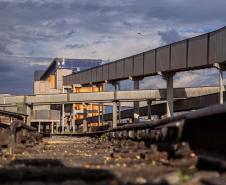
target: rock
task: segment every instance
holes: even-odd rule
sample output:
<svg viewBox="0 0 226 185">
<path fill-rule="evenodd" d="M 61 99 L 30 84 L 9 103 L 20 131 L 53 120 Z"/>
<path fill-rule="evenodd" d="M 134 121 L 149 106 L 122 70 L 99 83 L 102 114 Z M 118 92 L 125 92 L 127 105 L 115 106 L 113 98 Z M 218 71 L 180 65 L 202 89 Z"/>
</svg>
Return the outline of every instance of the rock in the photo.
<svg viewBox="0 0 226 185">
<path fill-rule="evenodd" d="M 138 177 L 135 179 L 136 183 L 140 184 L 144 184 L 148 182 L 147 181 L 145 178 L 141 177 Z"/>
</svg>

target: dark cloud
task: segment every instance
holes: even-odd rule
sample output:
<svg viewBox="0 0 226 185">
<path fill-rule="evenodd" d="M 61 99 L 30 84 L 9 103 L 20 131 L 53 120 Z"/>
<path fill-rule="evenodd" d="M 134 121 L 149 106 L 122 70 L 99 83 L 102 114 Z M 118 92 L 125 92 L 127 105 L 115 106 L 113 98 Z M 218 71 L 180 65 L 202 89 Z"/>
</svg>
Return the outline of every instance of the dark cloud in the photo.
<svg viewBox="0 0 226 185">
<path fill-rule="evenodd" d="M 65 46 L 68 48 L 72 49 L 76 49 L 74 48 L 78 49 L 83 48 L 89 46 L 85 44 L 69 44 Z"/>
<path fill-rule="evenodd" d="M 34 71 L 39 70 L 45 69 L 46 67 L 45 65 L 47 61 L 51 62 L 51 59 L 31 58 L 11 57 L 5 57 L 1 56 L 0 59 L 0 86 L 1 88 L 0 93 L 4 93 L 23 94 L 32 94 L 33 80 Z"/>
<path fill-rule="evenodd" d="M 160 31 L 158 33 L 161 37 L 161 39 L 163 43 L 163 44 L 167 44 L 175 42 L 183 39 L 183 37 L 175 30 L 168 30 L 164 32 Z"/>
<path fill-rule="evenodd" d="M 205 0 L 195 1 L 197 0 L 180 1 L 160 0 L 159 3 L 154 3 L 151 7 L 148 14 L 149 17 L 153 17 L 157 18 L 161 20 L 172 21 L 171 23 L 175 23 L 186 24 L 192 23 L 196 24 L 198 23 L 221 22 L 225 22 L 225 18 L 223 17 L 224 11 L 225 13 L 226 2 L 223 0 L 214 1 L 210 0 Z"/>
<path fill-rule="evenodd" d="M 5 1 L 1 2 L 0 3 L 0 10 L 2 10 L 7 8 L 9 4 L 9 2 L 3 2 Z"/>
<path fill-rule="evenodd" d="M 0 41 L 0 54 L 12 55 L 13 53 L 8 49 L 6 44 L 5 44 Z"/>
</svg>

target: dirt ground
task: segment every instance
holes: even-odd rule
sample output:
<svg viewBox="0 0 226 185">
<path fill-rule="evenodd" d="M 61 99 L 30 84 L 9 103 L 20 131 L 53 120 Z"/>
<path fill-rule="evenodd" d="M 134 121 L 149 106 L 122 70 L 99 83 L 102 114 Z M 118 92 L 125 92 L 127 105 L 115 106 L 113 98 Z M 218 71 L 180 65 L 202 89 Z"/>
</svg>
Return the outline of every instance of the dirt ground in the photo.
<svg viewBox="0 0 226 185">
<path fill-rule="evenodd" d="M 61 161 L 66 167 L 79 167 L 91 169 L 108 169 L 126 184 L 184 184 L 188 185 L 193 184 L 203 184 L 199 181 L 204 178 L 218 177 L 220 173 L 212 171 L 197 171 L 195 166 L 196 162 L 196 155 L 192 152 L 186 157 L 170 160 L 168 158 L 166 152 L 158 152 L 155 146 L 151 146 L 150 148 L 145 147 L 144 143 L 140 142 L 126 141 L 107 141 L 105 137 L 97 138 L 88 138 L 84 137 L 80 138 L 72 137 L 63 137 L 57 136 L 49 138 L 45 138 L 42 143 L 34 147 L 18 147 L 14 156 L 5 156 L 0 159 L 0 167 L 2 168 L 8 165 L 12 161 L 16 159 L 18 160 L 25 159 L 52 159 Z"/>
</svg>

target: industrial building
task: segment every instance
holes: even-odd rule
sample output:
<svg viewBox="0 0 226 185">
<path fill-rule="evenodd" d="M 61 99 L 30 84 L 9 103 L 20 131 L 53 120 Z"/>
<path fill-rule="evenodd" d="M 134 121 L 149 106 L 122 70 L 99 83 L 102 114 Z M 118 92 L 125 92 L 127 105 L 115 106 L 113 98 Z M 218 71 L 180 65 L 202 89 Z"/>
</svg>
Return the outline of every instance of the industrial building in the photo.
<svg viewBox="0 0 226 185">
<path fill-rule="evenodd" d="M 63 86 L 63 77 L 98 66 L 104 62 L 102 60 L 84 59 L 71 59 L 55 58 L 51 63 L 46 70 L 40 71 L 36 71 L 34 74 L 34 84 L 33 89 L 34 95 L 53 94 L 57 94 L 71 92 L 77 93 L 84 92 L 99 92 L 103 90 L 102 86 L 95 87 L 91 86 L 80 86 L 75 84 L 72 86 Z M 54 130 L 58 132 L 60 130 L 75 131 L 75 120 L 83 118 L 84 105 L 80 103 L 81 104 L 74 104 L 52 105 L 47 105 L 37 106 L 33 107 L 33 114 L 31 122 L 32 125 L 38 127 L 39 131 L 42 129 L 45 130 L 48 125 L 50 130 Z M 100 113 L 101 113 L 103 109 L 101 105 L 89 104 L 91 105 L 87 106 L 88 116 L 95 116 Z M 61 115 L 63 111 L 64 115 Z M 62 116 L 65 119 L 61 119 Z"/>
</svg>

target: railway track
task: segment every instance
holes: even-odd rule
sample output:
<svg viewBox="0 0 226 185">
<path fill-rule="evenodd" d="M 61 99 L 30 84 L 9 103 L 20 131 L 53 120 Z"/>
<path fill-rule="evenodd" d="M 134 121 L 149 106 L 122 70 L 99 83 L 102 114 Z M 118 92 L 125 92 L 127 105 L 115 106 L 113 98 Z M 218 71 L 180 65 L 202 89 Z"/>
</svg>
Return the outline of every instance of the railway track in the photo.
<svg viewBox="0 0 226 185">
<path fill-rule="evenodd" d="M 29 146 L 37 144 L 41 139 L 42 137 L 42 135 L 38 133 L 36 129 L 25 124 L 23 121 L 19 120 L 14 120 L 10 125 L 2 123 L 0 123 L 0 145 L 1 149 L 6 148 L 8 149 L 9 154 L 13 154 L 16 147 L 20 145 L 25 145 Z"/>
<path fill-rule="evenodd" d="M 64 136 L 69 143 L 60 142 L 57 144 L 52 144 L 58 142 L 57 138 L 62 141 L 62 137 L 53 137 L 53 142 L 47 145 L 43 143 L 43 148 L 37 145 L 36 152 L 26 155 L 20 154 L 16 157 L 23 160 L 16 160 L 9 163 L 7 167 L 0 169 L 0 183 L 3 184 L 27 184 L 38 182 L 41 184 L 63 184 L 67 182 L 73 184 L 112 184 L 110 183 L 126 185 L 131 184 L 135 185 L 141 183 L 136 183 L 136 175 L 141 169 L 147 179 L 153 171 L 152 168 L 156 170 L 160 169 L 171 170 L 177 171 L 176 162 L 179 158 L 182 166 L 183 158 L 189 162 L 188 166 L 191 166 L 190 159 L 187 154 L 195 153 L 197 155 L 193 159 L 198 171 L 191 171 L 194 175 L 204 170 L 210 170 L 215 172 L 211 175 L 217 174 L 217 178 L 213 180 L 206 177 L 201 180 L 203 185 L 212 184 L 224 184 L 225 180 L 224 174 L 226 170 L 225 154 L 226 142 L 225 135 L 226 105 L 217 105 L 211 107 L 195 111 L 185 114 L 152 122 L 145 122 L 137 124 L 124 125 L 113 129 L 89 133 L 73 134 L 59 134 L 54 136 Z M 35 129 L 26 125 L 21 121 L 16 120 L 11 125 L 1 124 L 1 146 L 7 146 L 12 152 L 16 145 L 35 143 L 39 141 L 41 135 L 37 135 Z M 85 162 L 89 164 L 96 163 L 98 160 L 102 166 L 107 167 L 107 170 L 83 167 L 72 167 L 64 166 L 65 159 L 67 164 L 71 164 L 74 160 L 74 165 Z M 120 163 L 123 165 L 127 164 L 128 173 L 121 178 L 112 173 L 119 170 L 122 175 L 126 168 L 117 166 L 121 161 L 119 159 L 124 160 Z M 128 176 L 135 179 L 130 180 L 134 183 L 125 183 L 123 178 Z M 156 183 L 150 179 L 151 184 L 161 185 L 166 184 L 164 180 Z M 152 162 L 156 160 L 160 166 L 150 166 L 150 158 Z M 138 145 L 129 146 L 137 142 L 137 144 L 146 143 L 137 149 Z M 156 147 L 158 151 L 154 154 L 151 150 Z M 39 156 L 39 160 L 33 158 Z M 80 152 L 82 149 L 85 155 Z M 167 153 L 167 160 L 164 153 Z M 5 138 L 5 142 L 3 144 L 3 138 Z M 54 157 L 53 153 L 58 154 Z M 60 159 L 60 161 L 51 159 Z M 162 170 L 160 174 L 165 173 Z M 92 157 L 93 161 L 89 162 Z M 133 174 L 130 170 L 134 170 Z M 125 151 L 123 147 L 126 147 Z"/>
<path fill-rule="evenodd" d="M 57 136 L 91 137 L 105 137 L 111 140 L 124 140 L 143 141 L 148 148 L 152 145 L 157 145 L 158 150 L 167 152 L 169 157 L 182 156 L 181 152 L 184 148 L 188 148 L 194 152 L 200 157 L 200 161 L 199 166 L 204 168 L 210 163 L 220 170 L 226 170 L 226 165 L 220 165 L 220 164 L 225 164 L 226 144 L 226 137 L 225 133 L 226 129 L 226 105 L 216 105 L 209 107 L 194 111 L 184 114 L 152 122 L 146 122 L 135 124 L 131 124 L 117 127 L 117 128 L 94 132 L 89 133 L 73 134 L 54 134 Z"/>
<path fill-rule="evenodd" d="M 0 110 L 0 151 L 3 151 L 4 148 L 7 148 L 7 153 L 12 154 L 13 154 L 16 147 L 20 145 L 26 145 L 28 146 L 37 144 L 41 139 L 42 135 L 41 135 L 37 132 L 35 128 L 32 127 L 27 125 L 24 121 L 27 117 L 27 115 L 19 113 L 10 112 L 8 111 Z"/>
</svg>

